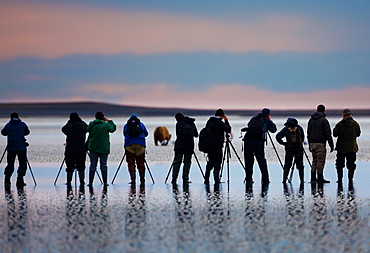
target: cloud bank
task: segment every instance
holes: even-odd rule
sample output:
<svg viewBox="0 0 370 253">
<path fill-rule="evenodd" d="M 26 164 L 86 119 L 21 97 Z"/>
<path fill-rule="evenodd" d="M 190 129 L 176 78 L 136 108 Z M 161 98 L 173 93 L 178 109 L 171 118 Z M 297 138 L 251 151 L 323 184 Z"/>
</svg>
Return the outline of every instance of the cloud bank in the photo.
<svg viewBox="0 0 370 253">
<path fill-rule="evenodd" d="M 154 12 L 136 12 L 123 10 L 101 9 L 78 5 L 64 5 L 55 3 L 18 1 L 1 3 L 0 15 L 2 22 L 0 22 L 0 60 L 5 60 L 23 56 L 50 58 L 60 57 L 72 54 L 101 54 L 108 55 L 126 53 L 145 54 L 175 52 L 186 52 L 206 50 L 215 52 L 220 51 L 240 52 L 257 51 L 275 52 L 282 51 L 325 51 L 338 49 L 337 37 L 332 34 L 333 30 L 324 23 L 311 18 L 292 14 L 279 14 L 273 13 L 258 16 L 252 19 L 238 20 L 227 20 L 176 15 Z"/>
</svg>

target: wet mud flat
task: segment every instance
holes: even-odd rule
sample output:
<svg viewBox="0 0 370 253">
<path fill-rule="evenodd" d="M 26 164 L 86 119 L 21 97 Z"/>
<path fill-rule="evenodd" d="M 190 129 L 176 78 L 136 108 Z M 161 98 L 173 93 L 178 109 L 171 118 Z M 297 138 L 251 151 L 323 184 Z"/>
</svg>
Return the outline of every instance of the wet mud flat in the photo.
<svg viewBox="0 0 370 253">
<path fill-rule="evenodd" d="M 163 183 L 168 171 L 168 164 L 153 163 L 149 166 L 155 180 L 155 185 L 147 174 L 145 187 L 131 187 L 128 183 L 127 167 L 119 171 L 116 181 L 105 191 L 96 178 L 93 193 L 86 187 L 81 189 L 77 186 L 68 192 L 65 185 L 65 171 L 62 172 L 55 187 L 53 183 L 58 169 L 57 163 L 51 167 L 33 166 L 38 184 L 35 188 L 29 174 L 26 179 L 27 185 L 23 192 L 18 192 L 13 184 L 10 192 L 5 192 L 1 181 L 0 202 L 0 246 L 3 252 L 252 252 L 370 252 L 369 226 L 370 206 L 368 177 L 366 168 L 369 164 L 365 162 L 358 164 L 360 169 L 356 172 L 353 188 L 344 179 L 343 190 L 337 187 L 333 162 L 328 164 L 324 175 L 333 182 L 321 186 L 304 183 L 304 189 L 300 191 L 297 173 L 293 175 L 293 183 L 284 187 L 281 183 L 281 169 L 278 163 L 269 163 L 271 182 L 268 188 L 260 185 L 259 171 L 256 167 L 254 178 L 255 182 L 252 189 L 246 189 L 242 181 L 244 174 L 238 163 L 232 162 L 230 168 L 230 178 L 224 170 L 222 184 L 218 187 L 211 183 L 208 187 L 203 184 L 200 171 L 196 164 L 192 164 L 191 177 L 192 183 L 184 186 L 180 179 L 177 186 Z M 117 164 L 111 164 L 109 178 L 111 182 Z"/>
</svg>

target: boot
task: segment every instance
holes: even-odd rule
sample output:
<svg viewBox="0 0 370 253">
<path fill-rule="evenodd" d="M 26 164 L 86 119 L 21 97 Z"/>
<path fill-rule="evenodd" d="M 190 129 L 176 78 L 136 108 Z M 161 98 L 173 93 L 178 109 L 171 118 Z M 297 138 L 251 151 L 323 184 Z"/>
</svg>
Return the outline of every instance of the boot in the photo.
<svg viewBox="0 0 370 253">
<path fill-rule="evenodd" d="M 205 184 L 209 184 L 210 172 L 211 171 L 206 169 L 204 181 Z"/>
<path fill-rule="evenodd" d="M 172 180 L 171 182 L 172 184 L 176 184 L 177 182 L 177 180 L 180 168 L 180 164 L 175 163 L 173 166 L 172 176 Z"/>
<path fill-rule="evenodd" d="M 286 184 L 287 178 L 288 178 L 289 170 L 290 169 L 284 169 L 283 172 L 283 179 L 282 183 L 285 184 Z"/>
<path fill-rule="evenodd" d="M 102 170 L 101 173 L 102 173 L 102 177 L 103 183 L 105 187 L 109 186 L 109 184 L 107 182 L 108 175 L 108 171 L 106 170 Z"/>
<path fill-rule="evenodd" d="M 311 172 L 311 178 L 310 183 L 314 184 L 315 183 L 317 182 L 316 176 L 316 172 Z"/>
<path fill-rule="evenodd" d="M 16 186 L 18 188 L 23 188 L 26 184 L 24 182 L 23 176 L 19 176 L 17 177 Z"/>
<path fill-rule="evenodd" d="M 338 185 L 341 184 L 342 184 L 343 174 L 343 168 L 339 169 L 338 167 L 337 170 L 337 176 L 338 180 L 337 181 Z"/>
<path fill-rule="evenodd" d="M 145 171 L 143 172 L 139 172 L 140 180 L 140 187 L 144 187 L 145 185 Z"/>
<path fill-rule="evenodd" d="M 323 174 L 318 174 L 318 182 L 321 183 L 330 183 L 330 181 L 325 179 L 324 180 Z"/>
<path fill-rule="evenodd" d="M 355 170 L 348 170 L 348 182 L 353 183 L 353 179 Z"/>
<path fill-rule="evenodd" d="M 183 169 L 183 177 L 182 175 L 183 183 L 185 184 L 189 183 L 189 179 L 190 167 L 192 165 L 188 164 L 184 164 Z"/>
<path fill-rule="evenodd" d="M 73 176 L 73 170 L 72 172 L 68 171 L 67 172 L 67 181 L 66 185 L 69 186 L 71 186 L 71 184 Z"/>
<path fill-rule="evenodd" d="M 4 181 L 4 186 L 6 187 L 10 187 L 11 183 L 11 179 L 10 181 L 11 177 L 9 176 L 5 176 Z"/>
<path fill-rule="evenodd" d="M 220 182 L 220 171 L 215 169 L 213 172 L 215 184 L 219 184 Z"/>
<path fill-rule="evenodd" d="M 129 172 L 131 181 L 132 182 L 128 183 L 134 186 L 136 183 L 136 173 L 134 172 Z"/>
<path fill-rule="evenodd" d="M 299 173 L 300 183 L 302 186 L 304 183 L 304 170 L 303 169 L 299 169 Z"/>
<path fill-rule="evenodd" d="M 85 176 L 85 170 L 79 170 L 78 173 L 80 182 L 80 186 L 84 186 L 85 184 L 85 180 L 84 182 Z"/>
<path fill-rule="evenodd" d="M 95 177 L 95 171 L 90 170 L 89 173 L 89 184 L 88 185 L 89 187 L 93 187 L 94 175 Z"/>
</svg>

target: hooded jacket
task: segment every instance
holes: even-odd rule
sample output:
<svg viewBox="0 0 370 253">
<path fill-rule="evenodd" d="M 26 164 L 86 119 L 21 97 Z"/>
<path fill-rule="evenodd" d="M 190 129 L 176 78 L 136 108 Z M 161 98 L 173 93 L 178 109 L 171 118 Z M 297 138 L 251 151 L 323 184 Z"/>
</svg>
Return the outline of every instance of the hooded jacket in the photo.
<svg viewBox="0 0 370 253">
<path fill-rule="evenodd" d="M 248 127 L 250 127 L 250 122 L 251 122 L 253 118 L 258 118 L 262 120 L 263 122 L 260 136 L 259 137 L 255 139 L 250 138 L 248 134 L 245 134 L 243 141 L 246 141 L 251 140 L 264 142 L 266 139 L 266 135 L 269 130 L 271 133 L 275 133 L 277 130 L 277 128 L 274 122 L 267 117 L 268 115 L 264 113 L 259 113 L 251 119 L 248 123 Z"/>
<path fill-rule="evenodd" d="M 138 144 L 144 147 L 146 147 L 146 139 L 145 139 L 148 135 L 149 134 L 145 126 L 142 122 L 140 122 L 140 126 L 142 131 L 140 135 L 138 136 L 132 136 L 128 135 L 127 130 L 127 124 L 125 124 L 123 129 L 124 141 L 124 147 L 126 147 L 132 144 Z"/>
<path fill-rule="evenodd" d="M 193 154 L 194 150 L 194 137 L 197 138 L 198 136 L 198 132 L 195 123 L 195 119 L 189 117 L 185 117 L 177 121 L 176 126 L 176 135 L 177 137 L 174 148 L 175 151 L 180 152 L 184 154 Z M 182 137 L 184 136 L 179 136 L 179 129 L 183 127 L 185 124 L 190 125 L 192 126 L 193 130 L 193 136 L 189 137 L 188 136 Z"/>
<path fill-rule="evenodd" d="M 352 118 L 346 118 L 337 123 L 333 130 L 333 135 L 334 137 L 338 137 L 336 144 L 336 149 L 338 153 L 358 152 L 358 147 L 357 143 L 356 138 L 360 136 L 361 132 L 359 124 L 351 117 Z"/>
<path fill-rule="evenodd" d="M 26 141 L 25 136 L 30 134 L 30 131 L 27 125 L 19 119 L 14 118 L 7 123 L 1 131 L 2 136 L 7 136 L 7 150 L 10 151 L 17 151 L 26 150 Z"/>
<path fill-rule="evenodd" d="M 112 133 L 116 131 L 116 127 L 115 123 L 111 120 L 107 121 L 104 121 L 99 119 L 95 119 L 95 120 L 90 122 L 87 128 L 88 133 L 89 131 L 88 144 L 88 150 L 92 152 L 104 154 L 109 154 L 110 152 L 110 140 L 109 133 Z"/>
<path fill-rule="evenodd" d="M 232 132 L 231 131 L 231 127 L 228 120 L 225 120 L 225 122 L 222 121 L 222 119 L 215 116 L 211 116 L 213 117 L 210 117 L 206 124 L 206 127 L 212 127 L 212 133 L 214 140 L 215 145 L 215 149 L 222 149 L 225 141 L 225 132 L 228 133 Z"/>
<path fill-rule="evenodd" d="M 276 135 L 276 139 L 278 143 L 287 147 L 299 146 L 301 147 L 304 140 L 304 132 L 303 128 L 299 125 L 297 119 L 293 118 L 288 118 L 285 124 L 284 125 L 285 127 Z M 301 139 L 302 142 L 298 145 L 291 145 L 288 143 L 283 141 L 282 139 L 287 136 L 287 131 L 289 131 L 288 128 L 296 128 L 294 127 L 298 127 L 300 131 L 300 135 Z"/>
<path fill-rule="evenodd" d="M 69 150 L 80 150 L 85 149 L 85 144 L 87 129 L 87 124 L 79 117 L 77 113 L 71 113 L 70 118 L 66 125 L 62 127 L 62 131 L 66 136 L 66 149 Z"/>
<path fill-rule="evenodd" d="M 308 123 L 307 134 L 308 142 L 311 143 L 321 143 L 326 144 L 327 140 L 330 147 L 334 148 L 333 140 L 332 138 L 330 125 L 326 117 L 325 113 L 318 112 L 314 112 L 316 113 L 312 114 L 310 119 Z"/>
</svg>

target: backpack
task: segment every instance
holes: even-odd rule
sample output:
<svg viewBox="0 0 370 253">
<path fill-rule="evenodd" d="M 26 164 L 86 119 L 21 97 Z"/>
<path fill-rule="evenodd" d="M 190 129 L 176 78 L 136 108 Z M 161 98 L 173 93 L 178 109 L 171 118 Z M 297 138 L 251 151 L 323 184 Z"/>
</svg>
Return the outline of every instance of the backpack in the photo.
<svg viewBox="0 0 370 253">
<path fill-rule="evenodd" d="M 127 134 L 132 137 L 136 137 L 140 135 L 142 132 L 142 130 L 140 124 L 140 120 L 136 117 L 132 116 L 134 117 L 130 117 L 127 122 Z"/>
<path fill-rule="evenodd" d="M 194 134 L 194 128 L 193 124 L 189 124 L 182 120 L 178 122 L 177 137 L 182 139 L 186 139 L 193 138 Z"/>
<path fill-rule="evenodd" d="M 286 136 L 286 140 L 288 145 L 291 146 L 299 146 L 302 144 L 301 135 L 301 131 L 299 127 L 297 126 L 293 127 L 295 128 L 287 127 Z"/>
<path fill-rule="evenodd" d="M 198 147 L 199 151 L 206 153 L 209 153 L 213 151 L 215 147 L 215 145 L 212 132 L 212 126 L 214 125 L 211 125 L 211 126 L 203 128 L 200 132 L 199 134 L 199 138 Z"/>
<path fill-rule="evenodd" d="M 263 129 L 262 129 L 265 122 L 263 117 L 260 117 L 256 116 L 250 119 L 252 120 L 249 121 L 246 135 L 251 139 L 257 139 L 262 137 L 263 135 Z"/>
</svg>

